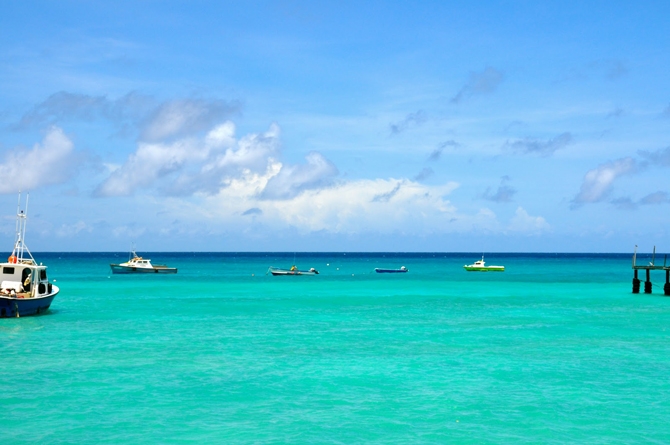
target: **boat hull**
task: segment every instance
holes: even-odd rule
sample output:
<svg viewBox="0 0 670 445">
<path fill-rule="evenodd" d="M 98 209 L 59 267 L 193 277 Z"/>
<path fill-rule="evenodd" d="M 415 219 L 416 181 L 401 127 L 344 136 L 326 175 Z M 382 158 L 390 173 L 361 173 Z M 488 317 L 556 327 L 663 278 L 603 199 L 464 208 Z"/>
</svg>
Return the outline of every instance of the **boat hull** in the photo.
<svg viewBox="0 0 670 445">
<path fill-rule="evenodd" d="M 130 266 L 126 266 L 115 264 L 111 264 L 110 266 L 113 274 L 154 274 L 158 273 L 163 274 L 173 274 L 177 273 L 177 268 L 154 266 L 150 268 L 136 267 Z"/>
<path fill-rule="evenodd" d="M 306 271 L 296 270 L 276 269 L 270 268 L 269 271 L 273 276 L 286 276 L 309 275 L 318 275 L 318 271 Z"/>
<path fill-rule="evenodd" d="M 53 293 L 39 297 L 31 298 L 19 298 L 0 296 L 0 318 L 16 317 L 20 317 L 32 315 L 37 315 L 46 312 L 49 308 L 53 300 L 60 290 L 55 286 L 53 286 Z"/>
<path fill-rule="evenodd" d="M 375 272 L 380 273 L 404 273 L 408 272 L 408 269 L 387 269 L 375 268 Z"/>
<path fill-rule="evenodd" d="M 504 272 L 504 266 L 492 266 L 478 267 L 464 266 L 465 271 L 489 272 Z"/>
</svg>

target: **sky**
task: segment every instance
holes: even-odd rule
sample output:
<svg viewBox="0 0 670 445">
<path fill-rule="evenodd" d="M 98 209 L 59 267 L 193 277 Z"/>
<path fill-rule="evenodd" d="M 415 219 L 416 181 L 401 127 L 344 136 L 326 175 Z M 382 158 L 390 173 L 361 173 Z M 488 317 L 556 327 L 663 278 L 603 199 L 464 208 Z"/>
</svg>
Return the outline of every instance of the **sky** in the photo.
<svg viewBox="0 0 670 445">
<path fill-rule="evenodd" d="M 667 31 L 670 3 L 666 1 L 311 1 L 38 1 L 4 2 L 0 16 L 0 211 L 0 238 L 10 251 L 14 240 L 18 192 L 29 196 L 26 243 L 32 251 L 183 251 L 595 252 L 670 250 L 670 37 Z"/>
</svg>

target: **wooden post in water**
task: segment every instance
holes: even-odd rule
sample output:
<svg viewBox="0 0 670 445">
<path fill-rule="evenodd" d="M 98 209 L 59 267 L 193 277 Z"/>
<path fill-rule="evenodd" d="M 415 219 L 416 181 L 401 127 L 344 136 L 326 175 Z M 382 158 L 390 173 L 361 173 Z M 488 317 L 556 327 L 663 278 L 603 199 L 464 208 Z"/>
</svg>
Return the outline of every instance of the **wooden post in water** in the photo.
<svg viewBox="0 0 670 445">
<path fill-rule="evenodd" d="M 664 286 L 664 293 L 666 296 L 670 296 L 670 269 L 666 268 L 666 282 Z"/>
<path fill-rule="evenodd" d="M 638 294 L 640 291 L 640 281 L 638 277 L 638 271 L 636 268 L 634 271 L 633 286 L 633 290 L 631 291 L 635 294 Z"/>
<path fill-rule="evenodd" d="M 632 291 L 634 294 L 638 294 L 640 290 L 640 281 L 638 277 L 638 269 L 636 269 L 636 257 L 637 245 L 635 245 L 634 256 L 633 254 L 632 262 L 632 266 L 634 270 L 633 287 Z"/>
<path fill-rule="evenodd" d="M 644 292 L 650 294 L 652 293 L 652 284 L 650 280 L 650 269 L 647 268 L 646 271 L 646 279 L 644 288 Z"/>
</svg>

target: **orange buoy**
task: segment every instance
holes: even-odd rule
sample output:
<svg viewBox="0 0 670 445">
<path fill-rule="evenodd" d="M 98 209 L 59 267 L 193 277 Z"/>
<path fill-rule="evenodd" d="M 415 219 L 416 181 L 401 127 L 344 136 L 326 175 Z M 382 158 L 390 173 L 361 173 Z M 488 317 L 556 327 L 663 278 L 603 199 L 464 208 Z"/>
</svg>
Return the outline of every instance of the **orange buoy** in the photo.
<svg viewBox="0 0 670 445">
<path fill-rule="evenodd" d="M 16 264 L 17 262 L 17 257 L 13 255 L 10 255 L 8 259 L 8 262 L 11 263 Z"/>
</svg>

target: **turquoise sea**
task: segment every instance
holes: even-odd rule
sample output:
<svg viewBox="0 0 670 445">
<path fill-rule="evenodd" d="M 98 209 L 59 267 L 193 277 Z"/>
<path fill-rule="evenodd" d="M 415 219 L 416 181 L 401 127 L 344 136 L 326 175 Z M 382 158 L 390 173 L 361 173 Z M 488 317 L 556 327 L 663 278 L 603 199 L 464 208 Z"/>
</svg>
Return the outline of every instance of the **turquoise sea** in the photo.
<svg viewBox="0 0 670 445">
<path fill-rule="evenodd" d="M 127 260 L 127 253 L 36 253 L 35 259 L 49 266 L 49 275 L 62 290 L 46 315 L 0 320 L 1 444 L 205 444 L 357 444 L 576 444 L 670 443 L 670 298 L 663 296 L 664 273 L 652 273 L 653 294 L 632 294 L 631 254 L 487 254 L 487 264 L 505 264 L 505 273 L 464 272 L 462 266 L 476 261 L 482 254 L 444 253 L 425 254 L 297 253 L 294 261 L 301 268 L 316 267 L 319 276 L 275 277 L 265 274 L 269 266 L 290 267 L 294 253 L 143 253 L 155 262 L 179 267 L 178 275 L 110 275 L 109 263 Z M 404 267 L 409 274 L 375 274 L 374 267 Z"/>
</svg>

